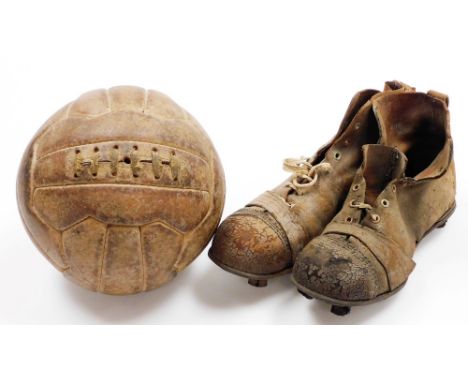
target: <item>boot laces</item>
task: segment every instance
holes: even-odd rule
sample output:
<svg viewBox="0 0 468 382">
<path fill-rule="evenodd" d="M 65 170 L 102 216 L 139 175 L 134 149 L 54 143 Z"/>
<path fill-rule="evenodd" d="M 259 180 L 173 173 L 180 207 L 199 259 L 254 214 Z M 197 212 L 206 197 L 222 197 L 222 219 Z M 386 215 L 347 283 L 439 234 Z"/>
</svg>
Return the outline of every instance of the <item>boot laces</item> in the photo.
<svg viewBox="0 0 468 382">
<path fill-rule="evenodd" d="M 358 202 L 354 200 L 351 200 L 349 204 L 351 206 L 349 207 L 355 208 L 369 210 L 369 211 L 372 210 L 373 207 L 369 204 L 361 202 Z"/>
<path fill-rule="evenodd" d="M 354 201 L 356 200 L 351 200 L 349 204 L 350 207 L 359 209 L 367 211 L 371 211 L 373 208 L 370 204 L 362 202 Z M 380 217 L 379 215 L 374 213 L 370 213 L 370 215 L 372 222 L 377 223 L 380 221 Z"/>
<path fill-rule="evenodd" d="M 331 169 L 331 164 L 324 162 L 314 165 L 310 163 L 309 159 L 303 157 L 298 159 L 288 158 L 284 160 L 283 165 L 284 170 L 293 174 L 291 181 L 287 185 L 298 194 L 301 195 L 310 191 L 313 186 L 317 181 L 320 174 L 328 173 Z"/>
</svg>

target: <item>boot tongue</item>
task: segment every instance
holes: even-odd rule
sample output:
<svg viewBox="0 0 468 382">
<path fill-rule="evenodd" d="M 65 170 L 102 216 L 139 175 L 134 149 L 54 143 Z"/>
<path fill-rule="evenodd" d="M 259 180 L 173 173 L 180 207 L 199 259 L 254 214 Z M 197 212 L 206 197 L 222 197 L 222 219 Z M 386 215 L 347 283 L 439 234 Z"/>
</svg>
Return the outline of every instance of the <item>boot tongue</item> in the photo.
<svg viewBox="0 0 468 382">
<path fill-rule="evenodd" d="M 384 87 L 384 92 L 400 90 L 401 91 L 415 92 L 415 88 L 408 85 L 402 82 L 394 80 L 395 81 L 389 81 L 385 82 Z"/>
<path fill-rule="evenodd" d="M 391 180 L 403 176 L 406 166 L 407 159 L 405 155 L 396 148 L 377 144 L 363 145 L 363 176 L 366 182 L 366 191 L 365 202 L 372 204 L 377 197 Z"/>
</svg>

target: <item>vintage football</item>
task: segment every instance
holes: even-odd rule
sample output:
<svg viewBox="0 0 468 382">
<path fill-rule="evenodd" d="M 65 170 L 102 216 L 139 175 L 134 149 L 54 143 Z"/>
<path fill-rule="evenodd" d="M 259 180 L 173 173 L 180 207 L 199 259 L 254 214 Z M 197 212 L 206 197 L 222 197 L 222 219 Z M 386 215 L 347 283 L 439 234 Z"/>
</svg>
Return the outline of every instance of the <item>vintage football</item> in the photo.
<svg viewBox="0 0 468 382">
<path fill-rule="evenodd" d="M 17 192 L 20 213 L 27 231 L 38 248 L 54 266 L 72 280 L 85 288 L 109 294 L 123 295 L 154 289 L 170 280 L 200 254 L 211 238 L 220 219 L 224 203 L 225 189 L 223 170 L 217 154 L 208 136 L 194 118 L 169 98 L 156 91 L 127 86 L 88 92 L 55 113 L 39 130 L 26 150 L 18 173 Z"/>
</svg>

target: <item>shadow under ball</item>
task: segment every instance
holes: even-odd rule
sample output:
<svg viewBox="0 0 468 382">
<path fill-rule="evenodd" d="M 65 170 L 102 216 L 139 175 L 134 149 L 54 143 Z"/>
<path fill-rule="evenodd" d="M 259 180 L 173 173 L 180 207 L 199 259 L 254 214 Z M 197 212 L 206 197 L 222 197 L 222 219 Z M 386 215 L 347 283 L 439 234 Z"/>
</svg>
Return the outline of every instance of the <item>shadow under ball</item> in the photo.
<svg viewBox="0 0 468 382">
<path fill-rule="evenodd" d="M 165 95 L 155 91 L 134 87 L 115 87 L 108 90 L 97 90 L 86 93 L 57 112 L 41 127 L 27 148 L 21 163 L 17 181 L 17 194 L 20 213 L 27 231 L 38 248 L 53 265 L 66 276 L 83 287 L 108 294 L 124 295 L 154 289 L 171 280 L 200 254 L 209 241 L 219 222 L 224 204 L 225 188 L 223 169 L 217 154 L 208 136 L 194 118 Z"/>
</svg>

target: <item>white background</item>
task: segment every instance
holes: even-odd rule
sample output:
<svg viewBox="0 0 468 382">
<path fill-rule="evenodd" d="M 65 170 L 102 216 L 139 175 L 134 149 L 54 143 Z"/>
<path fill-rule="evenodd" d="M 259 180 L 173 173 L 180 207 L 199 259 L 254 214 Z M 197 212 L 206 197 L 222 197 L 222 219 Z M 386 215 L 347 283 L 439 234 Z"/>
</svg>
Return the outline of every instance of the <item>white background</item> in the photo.
<svg viewBox="0 0 468 382">
<path fill-rule="evenodd" d="M 361 323 L 466 323 L 468 315 L 468 252 L 466 247 L 468 107 L 467 92 L 467 49 L 468 25 L 462 2 L 363 2 L 261 1 L 166 1 L 100 1 L 55 2 L 42 0 L 2 2 L 0 6 L 0 109 L 1 113 L 0 262 L 0 323 L 302 323 L 306 324 Z M 331 315 L 327 304 L 306 300 L 295 291 L 287 276 L 271 281 L 267 288 L 252 288 L 246 281 L 221 270 L 208 259 L 206 251 L 173 281 L 158 290 L 134 296 L 114 297 L 93 293 L 74 285 L 59 274 L 38 252 L 23 229 L 16 206 L 15 183 L 21 156 L 32 135 L 52 113 L 84 92 L 92 89 L 127 84 L 156 89 L 167 94 L 196 117 L 211 137 L 220 155 L 226 175 L 227 191 L 224 216 L 228 215 L 265 190 L 273 187 L 287 176 L 281 169 L 282 158 L 311 154 L 334 134 L 350 100 L 356 91 L 366 88 L 382 88 L 384 80 L 401 80 L 423 91 L 435 89 L 449 94 L 458 178 L 457 210 L 445 228 L 432 233 L 420 245 L 415 256 L 417 266 L 404 289 L 392 298 L 369 306 L 353 308 L 350 315 L 343 317 Z"/>
</svg>

